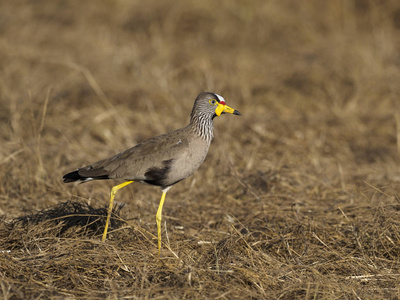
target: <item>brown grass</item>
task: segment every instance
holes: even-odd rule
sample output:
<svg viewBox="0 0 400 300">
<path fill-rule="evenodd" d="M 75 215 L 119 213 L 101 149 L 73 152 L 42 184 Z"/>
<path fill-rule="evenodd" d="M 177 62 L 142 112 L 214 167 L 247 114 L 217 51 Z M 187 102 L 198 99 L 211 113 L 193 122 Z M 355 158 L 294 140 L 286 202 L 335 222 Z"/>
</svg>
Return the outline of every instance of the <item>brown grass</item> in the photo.
<svg viewBox="0 0 400 300">
<path fill-rule="evenodd" d="M 396 299 L 400 297 L 400 101 L 400 3 L 394 0 L 380 1 L 295 1 L 69 1 L 2 1 L 0 7 L 0 212 L 0 293 L 2 299 L 93 298 L 332 299 Z M 162 258 L 157 255 L 155 215 L 160 195 L 159 189 L 135 184 L 121 190 L 115 201 L 124 204 L 106 242 L 100 242 L 109 192 L 113 182 L 94 182 L 75 186 L 61 183 L 63 173 L 116 153 L 145 139 L 186 125 L 194 98 L 203 90 L 216 92 L 224 96 L 229 105 L 241 111 L 242 117 L 224 115 L 214 121 L 216 134 L 207 159 L 195 175 L 177 185 L 169 192 L 164 209 L 163 239 L 165 243 Z"/>
</svg>

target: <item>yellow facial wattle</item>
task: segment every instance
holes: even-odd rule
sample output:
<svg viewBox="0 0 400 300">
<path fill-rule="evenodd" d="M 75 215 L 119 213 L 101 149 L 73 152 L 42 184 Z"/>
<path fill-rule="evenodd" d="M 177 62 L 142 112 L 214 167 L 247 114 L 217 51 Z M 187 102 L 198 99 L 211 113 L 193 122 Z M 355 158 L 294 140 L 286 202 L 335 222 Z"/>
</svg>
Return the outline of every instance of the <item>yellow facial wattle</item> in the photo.
<svg viewBox="0 0 400 300">
<path fill-rule="evenodd" d="M 225 105 L 218 103 L 218 105 L 215 111 L 215 114 L 218 116 L 222 115 L 221 114 L 224 110 L 226 105 Z"/>
</svg>

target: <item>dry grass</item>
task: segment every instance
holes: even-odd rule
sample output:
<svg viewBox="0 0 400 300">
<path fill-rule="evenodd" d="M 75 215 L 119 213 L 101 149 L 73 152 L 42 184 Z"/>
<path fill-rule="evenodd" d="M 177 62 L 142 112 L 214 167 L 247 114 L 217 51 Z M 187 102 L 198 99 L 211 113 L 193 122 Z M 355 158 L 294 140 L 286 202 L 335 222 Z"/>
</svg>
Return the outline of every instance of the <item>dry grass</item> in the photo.
<svg viewBox="0 0 400 300">
<path fill-rule="evenodd" d="M 2 299 L 101 298 L 326 299 L 396 299 L 400 297 L 400 159 L 400 4 L 396 0 L 378 1 L 169 1 L 2 1 L 0 6 L 0 199 L 0 294 Z M 178 184 L 169 192 L 164 209 L 163 258 L 157 256 L 155 215 L 160 195 L 159 189 L 133 184 L 119 192 L 116 201 L 124 204 L 105 244 L 99 241 L 104 222 L 104 214 L 112 182 L 94 182 L 76 186 L 63 184 L 61 177 L 65 172 L 116 153 L 147 138 L 186 125 L 194 97 L 203 90 L 216 92 L 224 96 L 229 105 L 242 112 L 243 117 L 223 116 L 215 120 L 216 136 L 206 161 L 194 176 Z"/>
</svg>

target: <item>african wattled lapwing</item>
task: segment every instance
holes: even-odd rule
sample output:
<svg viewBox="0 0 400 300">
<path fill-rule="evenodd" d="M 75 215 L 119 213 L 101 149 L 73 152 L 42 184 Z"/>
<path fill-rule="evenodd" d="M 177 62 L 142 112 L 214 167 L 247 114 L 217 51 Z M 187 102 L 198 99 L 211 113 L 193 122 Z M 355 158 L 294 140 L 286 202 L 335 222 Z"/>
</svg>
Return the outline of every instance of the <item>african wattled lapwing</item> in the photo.
<svg viewBox="0 0 400 300">
<path fill-rule="evenodd" d="M 161 252 L 161 228 L 162 210 L 166 194 L 173 185 L 193 174 L 203 162 L 208 152 L 210 144 L 213 138 L 213 119 L 227 112 L 236 115 L 241 115 L 239 111 L 233 109 L 227 105 L 223 97 L 214 93 L 202 92 L 196 97 L 190 117 L 190 123 L 185 127 L 147 140 L 133 147 L 111 157 L 78 169 L 63 176 L 64 183 L 79 181 L 84 182 L 95 180 L 114 179 L 126 180 L 112 188 L 106 223 L 102 240 L 105 241 L 112 211 L 114 198 L 118 190 L 135 181 L 161 187 L 162 194 L 156 216 L 158 239 L 158 248 Z"/>
</svg>

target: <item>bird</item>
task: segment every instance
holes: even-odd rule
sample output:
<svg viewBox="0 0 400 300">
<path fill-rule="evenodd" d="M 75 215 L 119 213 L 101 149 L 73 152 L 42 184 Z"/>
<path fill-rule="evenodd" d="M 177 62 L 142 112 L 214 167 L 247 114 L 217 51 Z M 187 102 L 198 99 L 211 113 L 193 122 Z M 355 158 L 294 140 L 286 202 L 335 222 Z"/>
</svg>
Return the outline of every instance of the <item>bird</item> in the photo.
<svg viewBox="0 0 400 300">
<path fill-rule="evenodd" d="M 112 186 L 105 227 L 102 237 L 102 242 L 106 239 L 115 196 L 120 189 L 134 182 L 160 187 L 162 194 L 156 215 L 158 250 L 161 256 L 161 229 L 162 211 L 166 195 L 172 186 L 192 175 L 200 166 L 206 158 L 213 136 L 213 122 L 214 118 L 226 113 L 241 116 L 240 112 L 228 106 L 224 98 L 216 93 L 202 92 L 196 98 L 190 116 L 190 121 L 187 126 L 165 134 L 150 138 L 126 150 L 111 157 L 77 169 L 63 176 L 63 183 L 76 182 L 84 183 L 89 181 L 110 179 L 117 180 L 124 180 L 124 182 L 113 187 Z"/>
</svg>

